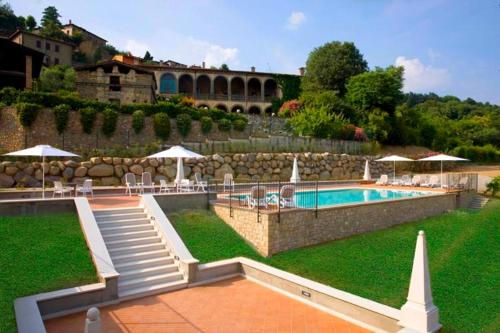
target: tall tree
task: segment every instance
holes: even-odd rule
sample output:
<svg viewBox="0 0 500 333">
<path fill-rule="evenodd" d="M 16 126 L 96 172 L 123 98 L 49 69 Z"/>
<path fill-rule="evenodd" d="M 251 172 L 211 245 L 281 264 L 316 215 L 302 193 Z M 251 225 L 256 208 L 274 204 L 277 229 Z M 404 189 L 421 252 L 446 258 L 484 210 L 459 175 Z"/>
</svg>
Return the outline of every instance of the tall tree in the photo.
<svg viewBox="0 0 500 333">
<path fill-rule="evenodd" d="M 153 59 L 153 55 L 152 57 L 149 51 L 146 51 L 146 52 L 143 58 L 144 61 L 152 61 Z"/>
<path fill-rule="evenodd" d="M 59 19 L 61 16 L 58 12 L 57 8 L 53 6 L 49 6 L 44 9 L 41 22 L 41 25 L 44 29 L 48 27 L 48 25 L 53 24 L 59 28 L 63 27 Z"/>
<path fill-rule="evenodd" d="M 9 3 L 0 0 L 0 34 L 2 31 L 4 35 L 8 35 L 17 29 L 23 29 L 26 27 L 24 26 L 25 20 L 22 16 L 17 17 L 14 13 Z"/>
<path fill-rule="evenodd" d="M 327 43 L 320 47 L 314 49 L 309 55 L 306 65 L 306 70 L 302 82 L 302 86 L 304 91 L 332 90 L 337 91 L 340 96 L 343 96 L 346 90 L 345 86 L 349 78 L 358 74 L 365 72 L 368 68 L 367 63 L 364 59 L 363 56 L 352 42 L 343 42 L 336 41 Z"/>
<path fill-rule="evenodd" d="M 34 30 L 36 28 L 37 24 L 36 20 L 35 19 L 32 15 L 30 15 L 26 17 L 26 28 L 30 31 Z"/>
<path fill-rule="evenodd" d="M 228 65 L 224 63 L 220 66 L 220 70 L 228 71 L 229 69 Z"/>
</svg>

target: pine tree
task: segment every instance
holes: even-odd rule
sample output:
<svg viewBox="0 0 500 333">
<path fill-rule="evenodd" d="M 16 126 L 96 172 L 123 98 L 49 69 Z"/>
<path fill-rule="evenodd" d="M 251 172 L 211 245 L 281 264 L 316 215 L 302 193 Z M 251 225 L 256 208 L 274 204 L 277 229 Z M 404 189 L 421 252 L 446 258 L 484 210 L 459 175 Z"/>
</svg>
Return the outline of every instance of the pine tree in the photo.
<svg viewBox="0 0 500 333">
<path fill-rule="evenodd" d="M 143 58 L 144 61 L 152 61 L 153 59 L 153 55 L 152 57 L 149 51 L 146 51 L 146 52 Z"/>
<path fill-rule="evenodd" d="M 58 12 L 57 8 L 53 6 L 49 6 L 44 9 L 42 18 L 41 23 L 42 28 L 52 28 L 51 25 L 55 25 L 59 30 L 62 26 L 62 25 L 59 19 L 61 16 Z"/>
<path fill-rule="evenodd" d="M 36 28 L 37 24 L 37 23 L 34 17 L 30 15 L 26 17 L 26 26 L 29 31 L 31 31 Z"/>
</svg>

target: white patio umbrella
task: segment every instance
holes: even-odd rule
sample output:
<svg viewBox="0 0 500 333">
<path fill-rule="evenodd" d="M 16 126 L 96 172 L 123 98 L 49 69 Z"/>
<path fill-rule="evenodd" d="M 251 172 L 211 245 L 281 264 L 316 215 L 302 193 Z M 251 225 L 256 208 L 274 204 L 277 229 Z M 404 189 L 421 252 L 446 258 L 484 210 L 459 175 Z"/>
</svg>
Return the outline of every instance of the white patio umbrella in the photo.
<svg viewBox="0 0 500 333">
<path fill-rule="evenodd" d="M 441 166 L 440 170 L 441 174 L 441 188 L 443 185 L 443 161 L 470 161 L 467 159 L 443 154 L 439 154 L 437 155 L 436 155 L 420 159 L 417 161 L 439 161 L 441 162 Z"/>
<path fill-rule="evenodd" d="M 395 163 L 397 162 L 410 161 L 414 161 L 414 160 L 396 155 L 391 155 L 377 160 L 375 161 L 384 162 L 393 162 L 393 183 L 395 180 Z"/>
<path fill-rule="evenodd" d="M 175 182 L 178 184 L 184 177 L 183 163 L 182 158 L 203 158 L 204 156 L 189 150 L 181 146 L 177 145 L 168 149 L 149 156 L 146 158 L 177 158 L 177 172 Z"/>
<path fill-rule="evenodd" d="M 45 171 L 44 167 L 45 161 L 45 157 L 79 157 L 79 155 L 69 152 L 58 149 L 53 147 L 49 145 L 38 145 L 31 148 L 9 153 L 3 155 L 8 156 L 37 156 L 42 157 L 42 197 L 45 198 Z"/>
<path fill-rule="evenodd" d="M 369 161 L 367 160 L 366 159 L 364 172 L 363 179 L 364 180 L 366 181 L 371 180 L 371 174 L 370 172 Z"/>
<path fill-rule="evenodd" d="M 293 165 L 292 175 L 290 179 L 291 184 L 292 183 L 296 183 L 300 182 L 300 177 L 298 167 L 297 159 L 295 156 L 294 160 Z"/>
</svg>

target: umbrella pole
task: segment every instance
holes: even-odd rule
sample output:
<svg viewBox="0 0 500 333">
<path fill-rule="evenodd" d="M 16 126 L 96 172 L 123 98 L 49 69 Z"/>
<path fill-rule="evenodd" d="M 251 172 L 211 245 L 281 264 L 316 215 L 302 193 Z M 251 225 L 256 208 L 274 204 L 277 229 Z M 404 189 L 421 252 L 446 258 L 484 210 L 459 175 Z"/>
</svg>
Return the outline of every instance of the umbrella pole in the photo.
<svg viewBox="0 0 500 333">
<path fill-rule="evenodd" d="M 443 188 L 443 162 L 441 159 L 441 188 Z"/>
<path fill-rule="evenodd" d="M 393 182 L 395 182 L 395 161 L 393 161 Z"/>
<path fill-rule="evenodd" d="M 43 156 L 42 159 L 42 197 L 44 200 L 45 196 L 45 172 L 44 168 L 45 162 L 45 156 Z"/>
</svg>

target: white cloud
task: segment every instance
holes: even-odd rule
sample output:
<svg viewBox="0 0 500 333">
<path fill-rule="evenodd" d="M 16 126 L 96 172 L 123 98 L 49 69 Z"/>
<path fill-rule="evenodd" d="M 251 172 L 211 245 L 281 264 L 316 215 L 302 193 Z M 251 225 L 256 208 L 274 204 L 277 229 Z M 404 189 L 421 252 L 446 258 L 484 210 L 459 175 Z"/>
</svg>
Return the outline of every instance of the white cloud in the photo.
<svg viewBox="0 0 500 333">
<path fill-rule="evenodd" d="M 404 66 L 404 91 L 407 92 L 411 91 L 414 92 L 428 92 L 437 88 L 442 88 L 448 85 L 449 81 L 449 73 L 447 69 L 443 68 L 437 68 L 424 64 L 417 58 L 410 59 L 403 56 L 396 57 L 395 66 Z"/>
<path fill-rule="evenodd" d="M 148 45 L 144 43 L 139 42 L 132 39 L 128 40 L 127 39 L 126 46 L 125 45 L 126 51 L 127 51 L 131 52 L 133 56 L 141 57 L 150 49 Z"/>
<path fill-rule="evenodd" d="M 218 67 L 224 63 L 232 65 L 238 65 L 237 55 L 238 57 L 238 49 L 236 48 L 225 47 L 215 44 L 213 44 L 207 41 L 199 40 L 189 37 L 187 40 L 187 47 L 191 49 L 194 54 L 199 54 L 199 58 L 206 62 L 206 66 L 214 66 Z"/>
<path fill-rule="evenodd" d="M 306 17 L 304 13 L 299 11 L 295 11 L 290 14 L 290 15 L 287 20 L 287 24 L 286 24 L 285 28 L 289 30 L 297 30 L 301 24 L 302 25 L 306 20 Z"/>
</svg>

